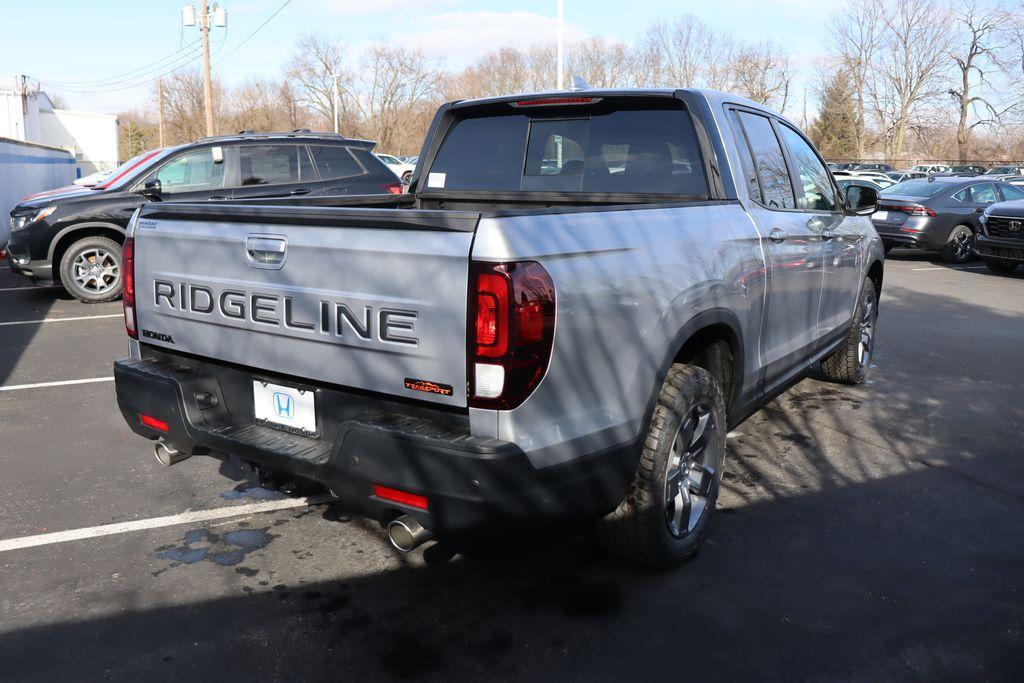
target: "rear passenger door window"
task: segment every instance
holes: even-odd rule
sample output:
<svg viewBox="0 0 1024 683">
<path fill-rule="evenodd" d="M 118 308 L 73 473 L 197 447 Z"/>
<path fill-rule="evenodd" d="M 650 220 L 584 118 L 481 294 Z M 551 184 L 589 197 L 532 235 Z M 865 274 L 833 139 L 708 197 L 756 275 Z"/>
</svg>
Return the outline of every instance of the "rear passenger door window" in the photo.
<svg viewBox="0 0 1024 683">
<path fill-rule="evenodd" d="M 767 117 L 742 111 L 738 115 L 750 146 L 750 150 L 753 157 L 755 170 L 761 189 L 762 203 L 769 209 L 795 209 L 796 205 L 794 193 L 782 148 Z"/>
<path fill-rule="evenodd" d="M 325 181 L 354 177 L 367 173 L 346 146 L 311 146 L 311 150 L 321 179 Z"/>
<path fill-rule="evenodd" d="M 238 154 L 239 182 L 233 193 L 235 198 L 249 198 L 299 196 L 320 192 L 320 183 L 305 144 L 243 144 L 238 146 Z"/>
<path fill-rule="evenodd" d="M 276 185 L 314 180 L 311 176 L 311 166 L 308 160 L 304 146 L 296 145 L 242 145 L 239 149 L 240 186 L 257 185 Z"/>
<path fill-rule="evenodd" d="M 815 152 L 799 133 L 784 124 L 777 126 L 788 148 L 794 168 L 792 170 L 792 181 L 797 190 L 796 205 L 800 210 L 834 212 L 838 210 L 838 201 L 827 170 Z"/>
<path fill-rule="evenodd" d="M 982 184 L 971 186 L 971 193 L 972 203 L 980 205 L 986 205 L 994 203 L 998 200 L 997 192 L 995 186 L 989 182 Z"/>
</svg>

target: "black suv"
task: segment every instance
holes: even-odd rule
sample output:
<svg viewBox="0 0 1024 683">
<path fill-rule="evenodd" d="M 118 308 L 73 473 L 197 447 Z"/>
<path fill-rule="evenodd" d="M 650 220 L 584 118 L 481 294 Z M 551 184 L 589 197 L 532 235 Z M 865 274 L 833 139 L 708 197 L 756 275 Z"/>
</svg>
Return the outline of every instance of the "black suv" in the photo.
<svg viewBox="0 0 1024 683">
<path fill-rule="evenodd" d="M 1010 273 L 1016 269 L 1018 265 L 1024 264 L 1024 201 L 1008 201 L 994 204 L 987 208 L 981 219 L 983 229 L 978 233 L 974 246 L 975 253 L 981 257 L 990 270 L 999 273 Z"/>
<path fill-rule="evenodd" d="M 392 193 L 402 193 L 401 181 L 371 153 L 376 143 L 298 130 L 292 133 L 248 133 L 204 139 L 198 142 L 146 153 L 120 166 L 101 185 L 67 188 L 28 197 L 11 210 L 11 234 L 7 249 L 11 269 L 44 286 L 59 283 L 72 295 L 83 302 L 105 302 L 118 297 L 121 291 L 121 244 L 130 217 L 142 203 L 161 201 L 194 201 Z"/>
</svg>

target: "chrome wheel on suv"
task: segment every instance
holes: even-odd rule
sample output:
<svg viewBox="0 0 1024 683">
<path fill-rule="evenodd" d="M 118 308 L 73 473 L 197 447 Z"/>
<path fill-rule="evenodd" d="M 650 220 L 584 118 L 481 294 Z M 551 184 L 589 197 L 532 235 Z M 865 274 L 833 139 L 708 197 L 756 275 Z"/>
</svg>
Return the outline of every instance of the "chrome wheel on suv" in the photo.
<svg viewBox="0 0 1024 683">
<path fill-rule="evenodd" d="M 111 253 L 101 248 L 93 248 L 80 253 L 72 265 L 72 273 L 75 280 L 82 289 L 93 294 L 105 294 L 117 287 L 120 281 L 120 264 Z"/>
<path fill-rule="evenodd" d="M 60 262 L 59 275 L 61 283 L 70 294 L 81 301 L 88 303 L 98 303 L 112 300 L 120 295 L 122 287 L 122 258 L 120 244 L 110 238 L 99 236 L 87 236 L 69 246 L 63 255 Z"/>
</svg>

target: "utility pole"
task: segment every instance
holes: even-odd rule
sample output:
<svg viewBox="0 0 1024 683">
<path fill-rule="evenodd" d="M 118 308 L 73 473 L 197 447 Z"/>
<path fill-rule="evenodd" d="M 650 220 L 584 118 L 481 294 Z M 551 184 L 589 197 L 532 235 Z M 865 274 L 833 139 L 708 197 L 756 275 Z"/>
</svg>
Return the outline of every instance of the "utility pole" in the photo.
<svg viewBox="0 0 1024 683">
<path fill-rule="evenodd" d="M 157 85 L 158 109 L 158 129 L 159 147 L 164 148 L 164 102 L 162 78 L 157 78 Z"/>
<path fill-rule="evenodd" d="M 207 0 L 200 0 L 200 19 L 199 26 L 202 39 L 204 84 L 204 100 L 207 137 L 215 134 L 214 127 L 212 93 L 209 38 L 210 26 L 210 18 Z"/>
<path fill-rule="evenodd" d="M 564 0 L 557 0 L 557 89 L 562 91 L 564 84 Z"/>
<path fill-rule="evenodd" d="M 339 76 L 336 72 L 332 74 L 333 82 L 333 89 L 332 93 L 333 99 L 333 114 L 334 134 L 340 134 L 339 123 Z"/>
</svg>

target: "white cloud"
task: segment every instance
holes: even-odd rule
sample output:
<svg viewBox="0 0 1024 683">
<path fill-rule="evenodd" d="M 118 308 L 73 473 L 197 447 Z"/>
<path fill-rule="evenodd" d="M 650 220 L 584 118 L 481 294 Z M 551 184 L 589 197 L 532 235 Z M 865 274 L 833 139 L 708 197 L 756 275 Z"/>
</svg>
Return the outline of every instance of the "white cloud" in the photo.
<svg viewBox="0 0 1024 683">
<path fill-rule="evenodd" d="M 459 0 L 306 0 L 305 5 L 315 11 L 352 16 L 381 15 L 401 15 L 413 13 L 419 14 L 454 7 L 459 4 Z"/>
<path fill-rule="evenodd" d="M 527 47 L 543 43 L 554 44 L 557 34 L 557 22 L 555 18 L 525 11 L 505 12 L 480 11 L 476 12 L 447 12 L 426 17 L 421 21 L 419 30 L 394 34 L 389 40 L 395 44 L 421 49 L 432 56 L 447 60 L 450 66 L 457 68 L 468 64 L 487 52 L 505 46 Z M 588 37 L 585 32 L 567 24 L 565 28 L 565 41 L 570 42 Z"/>
</svg>

